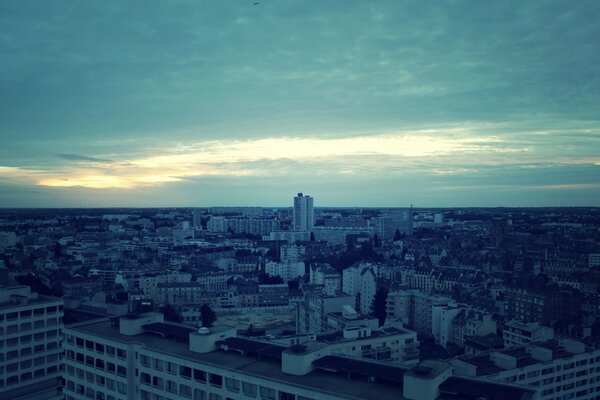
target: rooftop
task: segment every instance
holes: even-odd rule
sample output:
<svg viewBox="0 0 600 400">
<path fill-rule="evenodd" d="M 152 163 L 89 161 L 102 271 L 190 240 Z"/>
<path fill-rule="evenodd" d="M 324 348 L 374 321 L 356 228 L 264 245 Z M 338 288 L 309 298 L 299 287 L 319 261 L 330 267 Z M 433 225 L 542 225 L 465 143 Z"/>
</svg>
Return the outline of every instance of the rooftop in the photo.
<svg viewBox="0 0 600 400">
<path fill-rule="evenodd" d="M 302 376 L 289 375 L 282 372 L 280 362 L 270 358 L 257 358 L 244 356 L 236 352 L 228 352 L 219 350 L 203 354 L 191 352 L 187 343 L 174 341 L 151 333 L 144 333 L 133 336 L 126 336 L 119 334 L 118 327 L 112 325 L 109 319 L 102 319 L 65 327 L 71 330 L 90 334 L 123 343 L 140 343 L 153 351 L 234 371 L 299 387 L 305 387 L 325 393 L 331 393 L 349 399 L 382 399 L 391 398 L 402 399 L 402 387 L 399 383 L 379 382 L 375 384 L 370 383 L 363 377 L 350 376 L 351 384 L 350 386 L 346 372 L 342 374 L 319 369 Z"/>
</svg>

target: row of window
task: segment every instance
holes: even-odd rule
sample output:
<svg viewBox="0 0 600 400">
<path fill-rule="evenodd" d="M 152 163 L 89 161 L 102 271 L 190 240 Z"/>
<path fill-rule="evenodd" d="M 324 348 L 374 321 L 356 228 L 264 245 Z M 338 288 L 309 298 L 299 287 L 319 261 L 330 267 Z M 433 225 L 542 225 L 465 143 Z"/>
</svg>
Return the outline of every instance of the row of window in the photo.
<svg viewBox="0 0 600 400">
<path fill-rule="evenodd" d="M 101 354 L 105 354 L 111 357 L 116 357 L 122 360 L 126 360 L 127 353 L 125 349 L 115 347 L 95 342 L 71 335 L 66 335 L 66 343 L 69 345 L 73 345 L 91 351 Z"/>
<path fill-rule="evenodd" d="M 247 397 L 255 398 L 260 394 L 260 399 L 271 400 L 295 400 L 297 396 L 279 390 L 279 397 L 277 397 L 277 391 L 270 388 L 213 373 L 210 373 L 199 369 L 173 363 L 159 359 L 150 357 L 142 354 L 140 358 L 141 365 L 159 372 L 165 371 L 169 374 L 215 387 L 220 389 L 224 386 L 229 392 L 236 393 L 242 392 Z M 182 384 L 178 386 L 177 382 L 171 380 L 161 374 L 157 375 L 153 375 L 145 372 L 140 372 L 140 382 L 145 385 L 169 392 L 175 395 L 178 394 L 182 397 L 191 398 L 191 392 L 188 385 Z M 297 400 L 310 400 L 299 395 Z M 194 396 L 194 399 L 206 399 L 206 394 L 203 398 Z M 203 391 L 196 389 L 200 395 Z"/>
<path fill-rule="evenodd" d="M 12 350 L 5 353 L 0 353 L 0 363 L 3 363 L 5 361 L 9 361 L 32 356 L 32 355 L 41 353 L 46 351 L 46 348 L 43 344 L 32 347 L 26 347 L 19 350 Z M 58 357 L 58 353 L 53 354 L 49 354 L 47 357 L 48 361 L 52 360 L 56 360 Z M 56 345 L 56 351 L 58 348 L 55 342 L 52 346 Z M 40 359 L 44 359 L 44 357 L 37 357 Z"/>
<path fill-rule="evenodd" d="M 80 368 L 76 368 L 70 365 L 66 366 L 67 377 L 77 378 L 82 381 L 86 381 L 101 387 L 105 388 L 110 391 L 117 392 L 122 394 L 126 393 L 126 384 L 106 376 L 102 374 L 96 374 L 91 371 L 86 371 Z"/>
<path fill-rule="evenodd" d="M 54 306 L 42 307 L 33 309 L 17 311 L 6 313 L 0 313 L 0 323 L 4 321 L 14 321 L 19 319 L 23 319 L 33 317 L 41 317 L 39 316 L 54 314 L 58 311 L 63 312 L 63 304 L 58 306 Z"/>
<path fill-rule="evenodd" d="M 25 322 L 20 324 L 15 324 L 6 326 L 6 328 L 0 326 L 0 336 L 7 335 L 16 334 L 21 332 L 25 332 L 33 330 L 49 328 L 57 326 L 62 322 L 62 319 L 52 318 L 46 320 L 38 320 L 33 322 Z"/>
<path fill-rule="evenodd" d="M 105 362 L 105 360 L 101 358 L 95 358 L 91 356 L 84 355 L 84 354 L 79 352 L 75 352 L 72 350 L 67 350 L 65 354 L 67 360 L 71 360 L 83 365 L 84 364 L 89 367 L 98 369 L 109 373 L 116 374 L 122 376 L 127 376 L 127 367 L 111 362 Z"/>
<path fill-rule="evenodd" d="M 105 395 L 104 391 L 96 390 L 90 387 L 87 387 L 82 384 L 76 383 L 71 380 L 66 380 L 66 391 L 75 393 L 81 396 L 84 396 L 90 399 L 101 400 L 109 400 L 110 398 L 115 399 L 115 396 L 111 395 Z M 118 384 L 116 388 L 118 394 L 127 395 L 127 390 L 126 385 L 122 384 Z"/>
<path fill-rule="evenodd" d="M 28 344 L 32 342 L 39 342 L 44 341 L 47 337 L 46 332 L 40 332 L 35 334 L 29 334 L 15 337 L 4 340 L 0 338 L 0 349 L 4 348 L 5 345 L 8 348 L 16 346 L 22 346 Z M 55 337 L 50 335 L 48 338 L 51 339 Z"/>
<path fill-rule="evenodd" d="M 15 385 L 19 383 L 26 383 L 31 380 L 43 377 L 47 375 L 54 374 L 58 373 L 59 370 L 57 366 L 52 366 L 45 369 L 43 368 L 36 370 L 32 372 L 25 372 L 19 375 L 15 375 L 9 376 L 5 380 L 0 378 L 0 387 Z"/>
</svg>

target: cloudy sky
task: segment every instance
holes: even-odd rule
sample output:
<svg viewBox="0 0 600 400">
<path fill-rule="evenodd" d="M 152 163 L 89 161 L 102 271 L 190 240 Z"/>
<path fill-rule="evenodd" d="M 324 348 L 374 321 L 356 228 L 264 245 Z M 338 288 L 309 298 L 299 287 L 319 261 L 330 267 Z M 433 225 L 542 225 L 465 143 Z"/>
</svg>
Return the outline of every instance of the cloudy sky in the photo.
<svg viewBox="0 0 600 400">
<path fill-rule="evenodd" d="M 314 195 L 316 206 L 557 206 L 600 205 L 600 1 L 510 1 L 315 1 L 275 0 L 185 1 L 0 1 L 0 207 L 183 206 L 238 205 L 289 206 L 296 191 Z"/>
</svg>

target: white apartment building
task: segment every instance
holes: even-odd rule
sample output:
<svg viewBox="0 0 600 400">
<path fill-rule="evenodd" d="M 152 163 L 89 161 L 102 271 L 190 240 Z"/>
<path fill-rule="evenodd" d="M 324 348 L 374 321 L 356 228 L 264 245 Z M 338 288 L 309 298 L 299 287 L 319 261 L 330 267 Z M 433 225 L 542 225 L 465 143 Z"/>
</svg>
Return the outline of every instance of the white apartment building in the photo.
<svg viewBox="0 0 600 400">
<path fill-rule="evenodd" d="M 342 291 L 356 297 L 360 294 L 360 299 L 357 305 L 360 312 L 364 314 L 369 314 L 371 310 L 371 306 L 377 289 L 376 285 L 377 267 L 376 265 L 368 263 L 363 263 L 356 266 L 349 267 L 343 271 L 342 278 Z"/>
<path fill-rule="evenodd" d="M 341 291 L 342 287 L 341 282 L 341 276 L 339 272 L 332 268 L 327 264 L 323 265 L 319 265 L 311 266 L 310 271 L 310 283 L 312 284 L 323 285 L 323 290 L 329 295 L 333 295 Z"/>
<path fill-rule="evenodd" d="M 458 375 L 480 378 L 500 382 L 530 386 L 539 389 L 540 399 L 553 399 L 557 400 L 578 399 L 584 400 L 597 399 L 600 394 L 600 349 L 587 348 L 583 343 L 569 340 L 552 340 L 523 346 L 519 346 L 500 351 L 493 351 L 471 356 L 460 357 L 452 361 L 454 373 Z"/>
<path fill-rule="evenodd" d="M 296 278 L 304 276 L 305 272 L 305 266 L 304 262 L 300 261 L 296 262 L 278 262 L 270 261 L 265 264 L 265 271 L 268 275 L 273 276 L 280 276 L 286 284 L 287 282 Z"/>
<path fill-rule="evenodd" d="M 348 381 L 346 377 L 318 371 L 310 366 L 311 374 L 306 376 L 295 370 L 300 365 L 286 358 L 299 354 L 283 346 L 262 343 L 235 337 L 234 327 L 220 326 L 198 331 L 163 322 L 160 314 L 148 313 L 133 318 L 121 318 L 118 324 L 109 320 L 87 322 L 65 329 L 65 382 L 66 400 L 82 399 L 113 400 L 203 399 L 210 400 L 233 399 L 266 399 L 299 400 L 322 399 L 326 400 L 360 398 L 402 398 L 402 387 L 394 388 L 387 385 L 375 385 L 366 381 Z M 256 352 L 263 355 L 258 358 L 251 355 Z"/>
<path fill-rule="evenodd" d="M 505 323 L 502 334 L 503 341 L 506 348 L 523 345 L 533 342 L 537 342 L 546 341 L 554 338 L 554 332 L 553 328 L 536 323 L 525 323 L 518 321 L 510 321 Z"/>
<path fill-rule="evenodd" d="M 313 198 L 307 195 L 305 197 L 302 193 L 298 193 L 294 200 L 292 227 L 294 231 L 311 231 L 314 225 L 314 221 Z"/>
<path fill-rule="evenodd" d="M 43 296 L 31 291 L 28 286 L 9 286 L 0 288 L 0 399 L 34 400 L 39 399 L 62 399 L 61 389 L 61 347 L 63 323 L 63 299 Z"/>
<path fill-rule="evenodd" d="M 229 225 L 228 219 L 224 217 L 216 216 L 211 216 L 207 223 L 207 230 L 212 233 L 223 233 L 228 231 Z"/>
<path fill-rule="evenodd" d="M 306 248 L 301 245 L 292 244 L 289 244 L 281 246 L 280 251 L 280 258 L 282 262 L 295 262 L 304 261 L 304 259 Z"/>
</svg>

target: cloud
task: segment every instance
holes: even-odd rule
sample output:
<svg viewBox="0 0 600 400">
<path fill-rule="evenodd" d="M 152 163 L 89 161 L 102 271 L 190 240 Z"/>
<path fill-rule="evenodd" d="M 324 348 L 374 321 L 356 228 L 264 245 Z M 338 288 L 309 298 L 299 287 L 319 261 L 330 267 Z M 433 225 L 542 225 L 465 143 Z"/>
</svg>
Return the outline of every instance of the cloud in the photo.
<svg viewBox="0 0 600 400">
<path fill-rule="evenodd" d="M 65 160 L 74 161 L 84 161 L 98 163 L 112 163 L 113 161 L 108 159 L 93 157 L 75 154 L 58 154 L 57 157 L 58 157 Z"/>
</svg>

